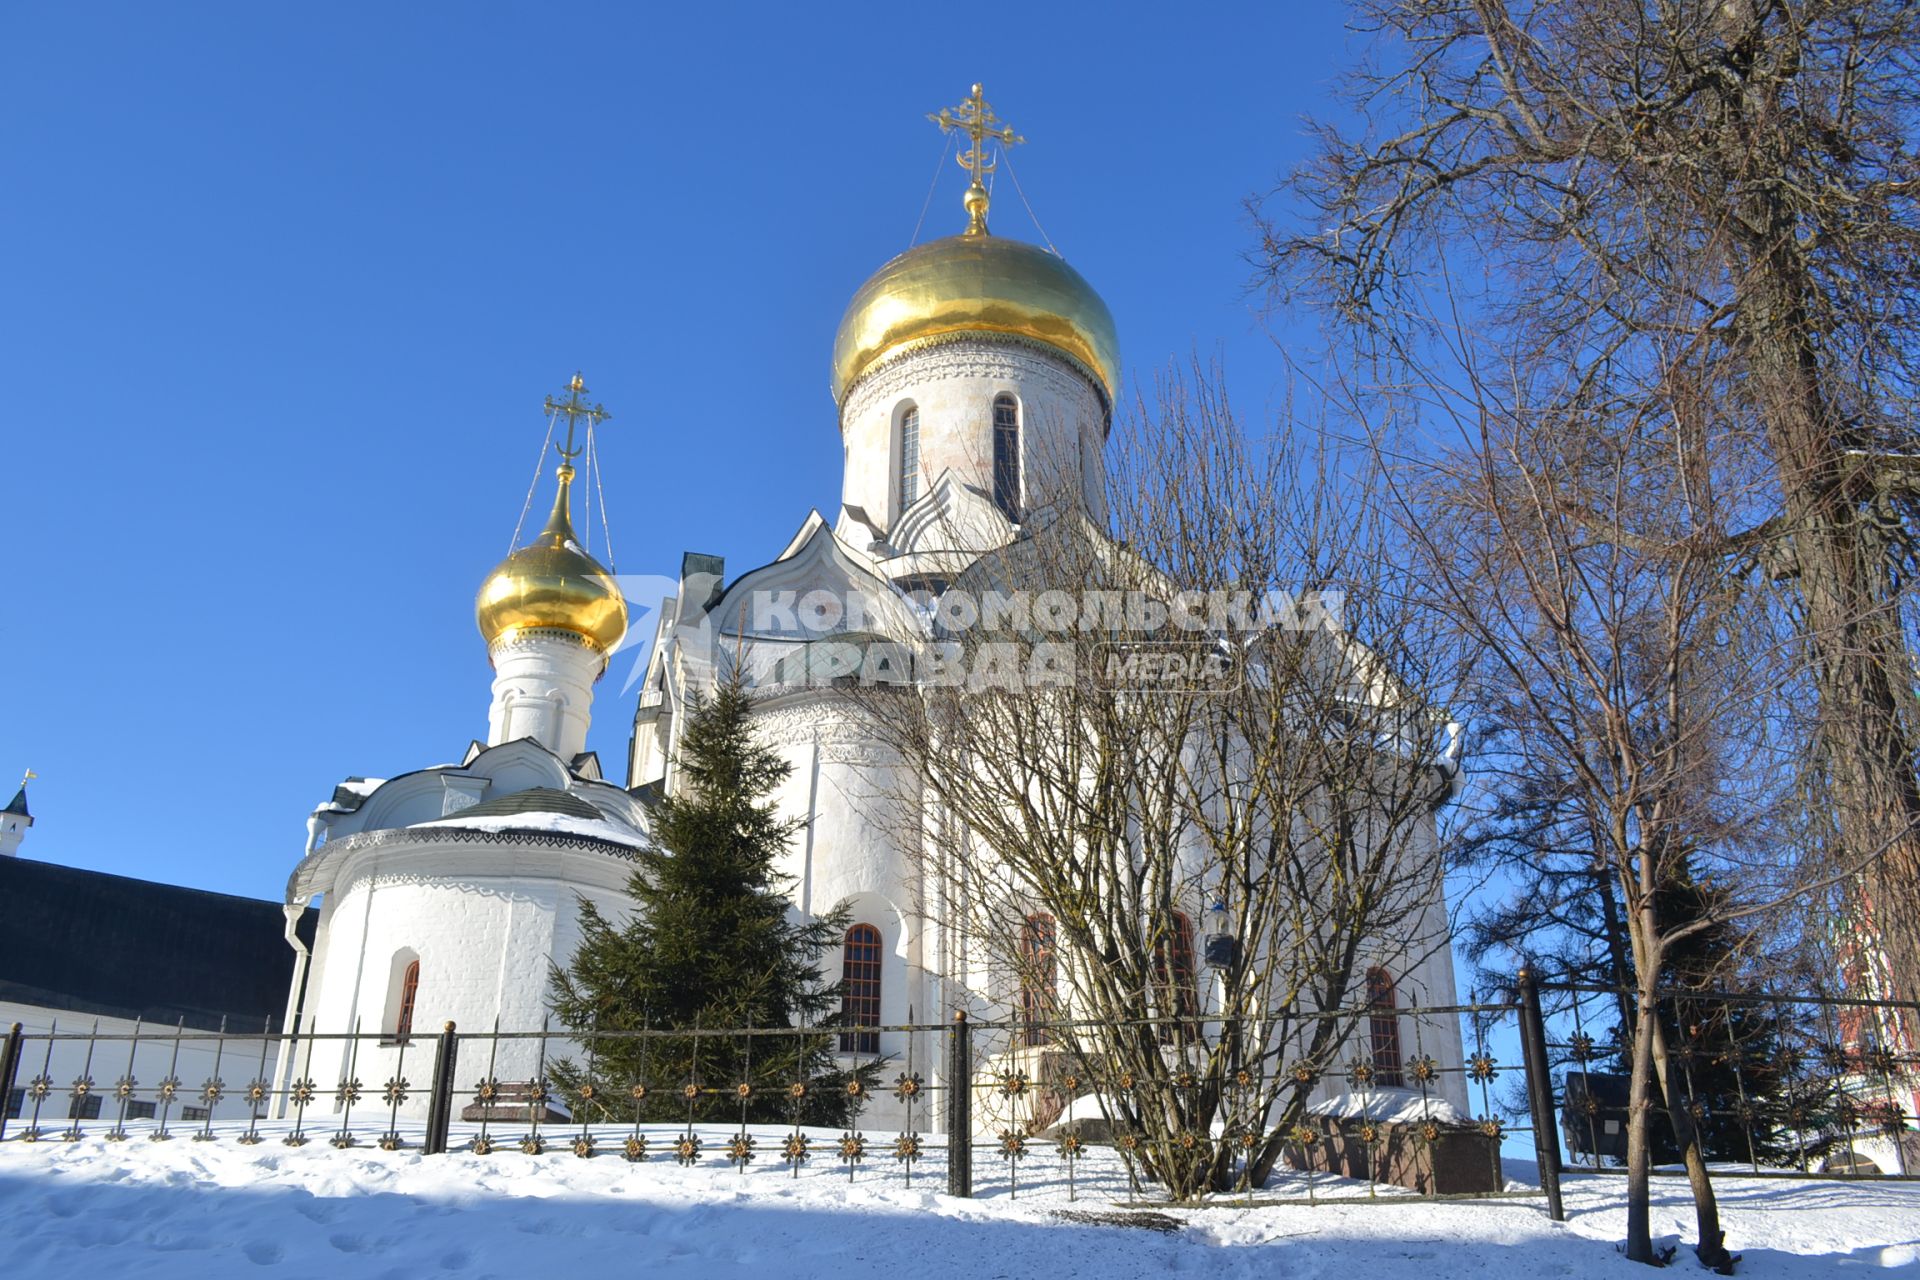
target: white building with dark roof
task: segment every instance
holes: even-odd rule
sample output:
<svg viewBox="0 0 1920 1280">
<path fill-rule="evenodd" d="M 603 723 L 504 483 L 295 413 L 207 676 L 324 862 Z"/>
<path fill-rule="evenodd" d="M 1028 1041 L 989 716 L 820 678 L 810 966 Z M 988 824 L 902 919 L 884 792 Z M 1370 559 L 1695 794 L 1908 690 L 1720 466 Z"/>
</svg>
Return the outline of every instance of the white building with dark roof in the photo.
<svg viewBox="0 0 1920 1280">
<path fill-rule="evenodd" d="M 146 1091 L 127 1104 L 126 1120 L 144 1120 L 155 1116 L 154 1086 L 170 1075 L 189 1083 L 171 1118 L 188 1123 L 205 1117 L 205 1102 L 194 1095 L 203 1080 L 219 1075 L 242 1082 L 271 1062 L 291 988 L 300 978 L 282 932 L 307 947 L 314 939 L 318 912 L 284 911 L 272 902 L 120 876 L 19 856 L 17 839 L 0 862 L 0 1029 L 17 1023 L 27 1035 L 78 1036 L 32 1044 L 3 1103 L 9 1120 L 29 1121 L 35 1108 L 26 1095 L 32 1078 L 47 1079 L 53 1090 L 39 1105 L 41 1123 L 89 1120 L 118 1114 L 108 1089 L 123 1077 L 140 1081 Z M 93 1079 L 99 1087 L 76 1099 L 70 1088 L 77 1079 Z M 24 789 L 5 813 L 25 817 Z M 210 1032 L 246 1037 L 215 1044 Z"/>
</svg>

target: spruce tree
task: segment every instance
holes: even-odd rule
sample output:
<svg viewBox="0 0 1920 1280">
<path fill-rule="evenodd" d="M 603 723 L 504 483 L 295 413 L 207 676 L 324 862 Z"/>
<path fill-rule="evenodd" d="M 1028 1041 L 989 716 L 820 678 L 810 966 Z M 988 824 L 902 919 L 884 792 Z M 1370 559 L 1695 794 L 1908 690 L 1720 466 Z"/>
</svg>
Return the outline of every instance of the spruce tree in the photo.
<svg viewBox="0 0 1920 1280">
<path fill-rule="evenodd" d="M 552 968 L 549 1000 L 556 1017 L 576 1035 L 589 1038 L 594 1031 L 762 1029 L 830 1025 L 840 1010 L 841 984 L 824 982 L 819 958 L 839 942 L 848 922 L 843 910 L 809 922 L 795 921 L 774 864 L 801 822 L 780 817 L 769 796 L 791 767 L 758 739 L 751 723 L 752 697 L 736 683 L 690 701 L 678 759 L 678 787 L 654 811 L 654 847 L 639 852 L 627 888 L 638 909 L 623 921 L 610 920 L 583 898 L 578 905 L 583 940 L 567 968 Z M 646 1086 L 638 1117 L 653 1121 L 741 1119 L 740 1085 L 750 1086 L 744 1115 L 755 1123 L 846 1124 L 857 1102 L 833 1056 L 838 1033 L 824 1030 L 817 1035 L 687 1036 L 591 1040 L 592 1055 L 555 1065 L 554 1078 L 577 1101 L 586 1082 L 595 1086 L 590 1109 L 602 1118 L 634 1119 L 633 1085 Z M 871 1062 L 858 1075 L 870 1088 L 879 1066 Z M 701 1087 L 689 1108 L 688 1084 Z"/>
</svg>

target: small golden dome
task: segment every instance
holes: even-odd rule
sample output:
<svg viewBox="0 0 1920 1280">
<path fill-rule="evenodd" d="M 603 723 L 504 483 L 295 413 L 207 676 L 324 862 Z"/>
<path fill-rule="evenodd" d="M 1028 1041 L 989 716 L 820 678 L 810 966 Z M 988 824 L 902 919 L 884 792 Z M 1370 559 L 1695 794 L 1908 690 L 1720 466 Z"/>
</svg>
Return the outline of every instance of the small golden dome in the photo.
<svg viewBox="0 0 1920 1280">
<path fill-rule="evenodd" d="M 580 635 L 604 656 L 616 649 L 626 634 L 628 620 L 625 600 L 606 569 L 580 547 L 570 522 L 570 487 L 575 470 L 564 463 L 558 470 L 558 490 L 553 512 L 545 527 L 529 545 L 515 550 L 486 578 L 476 598 L 476 622 L 489 647 L 503 637 L 527 629 L 561 629 Z"/>
<path fill-rule="evenodd" d="M 982 229 L 916 246 L 884 265 L 856 292 L 841 322 L 835 342 L 832 389 L 836 402 L 843 404 L 849 390 L 870 367 L 890 353 L 919 339 L 959 332 L 983 332 L 1016 335 L 1051 347 L 1077 360 L 1100 384 L 1111 406 L 1118 383 L 1119 359 L 1117 336 L 1111 312 L 1086 280 L 1060 257 L 1034 245 L 989 235 Z"/>
</svg>

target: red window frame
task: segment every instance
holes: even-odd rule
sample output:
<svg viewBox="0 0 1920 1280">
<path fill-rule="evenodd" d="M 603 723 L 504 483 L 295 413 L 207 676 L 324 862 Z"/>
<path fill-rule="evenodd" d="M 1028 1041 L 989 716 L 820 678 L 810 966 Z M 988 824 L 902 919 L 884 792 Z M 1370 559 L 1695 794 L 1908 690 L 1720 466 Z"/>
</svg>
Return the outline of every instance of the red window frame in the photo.
<svg viewBox="0 0 1920 1280">
<path fill-rule="evenodd" d="M 399 1041 L 410 1040 L 417 997 L 417 992 L 420 974 L 420 962 L 417 958 L 409 963 L 403 975 L 399 1005 L 394 1032 L 394 1040 Z"/>
<path fill-rule="evenodd" d="M 1370 1009 L 1387 1011 L 1373 1013 L 1369 1019 L 1371 1060 L 1374 1070 L 1374 1082 L 1385 1087 L 1400 1087 L 1404 1085 L 1399 1033 L 1395 984 L 1392 976 L 1385 968 L 1376 966 L 1367 971 L 1367 1004 Z"/>
<path fill-rule="evenodd" d="M 1050 1029 L 1045 1025 L 1054 1019 L 1056 1006 L 1057 960 L 1056 955 L 1057 935 L 1054 918 L 1050 914 L 1036 913 L 1026 917 L 1022 927 L 1020 954 L 1020 992 L 1023 1029 L 1020 1037 L 1026 1047 L 1037 1047 L 1051 1043 Z"/>
<path fill-rule="evenodd" d="M 841 1018 L 843 1025 L 873 1027 L 881 1021 L 882 943 L 879 930 L 871 924 L 859 923 L 849 928 L 843 939 L 843 988 Z M 879 1050 L 879 1032 L 875 1030 L 841 1032 L 839 1049 L 844 1053 L 877 1054 Z"/>
</svg>

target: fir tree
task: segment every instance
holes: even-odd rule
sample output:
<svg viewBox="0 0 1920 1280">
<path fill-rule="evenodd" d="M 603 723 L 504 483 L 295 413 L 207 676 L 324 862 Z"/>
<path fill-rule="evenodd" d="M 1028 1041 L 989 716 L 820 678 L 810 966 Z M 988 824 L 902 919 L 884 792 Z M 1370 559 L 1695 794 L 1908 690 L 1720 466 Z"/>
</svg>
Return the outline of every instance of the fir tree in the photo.
<svg viewBox="0 0 1920 1280">
<path fill-rule="evenodd" d="M 818 1026 L 838 1016 L 842 987 L 824 982 L 819 958 L 839 942 L 848 922 L 843 910 L 806 923 L 793 920 L 774 864 L 801 822 L 780 817 L 768 796 L 791 768 L 755 736 L 750 695 L 735 683 L 690 701 L 678 759 L 678 790 L 654 809 L 654 847 L 640 852 L 627 887 L 638 908 L 626 921 L 611 921 L 583 898 L 578 905 L 583 940 L 568 967 L 551 969 L 550 1003 L 558 1019 L 576 1035 L 625 1030 L 713 1030 Z M 555 1065 L 555 1080 L 576 1100 L 584 1083 L 595 1085 L 592 1109 L 604 1118 L 634 1119 L 633 1085 L 646 1086 L 639 1117 L 648 1120 L 740 1120 L 744 1109 L 738 1086 L 751 1085 L 743 1113 L 753 1122 L 844 1125 L 856 1107 L 849 1075 L 835 1066 L 836 1032 L 815 1035 L 707 1036 L 592 1039 L 592 1056 Z M 879 1066 L 870 1062 L 858 1076 L 870 1088 Z M 689 1109 L 687 1084 L 702 1087 Z M 799 1081 L 808 1087 L 797 1100 L 791 1087 Z"/>
</svg>

